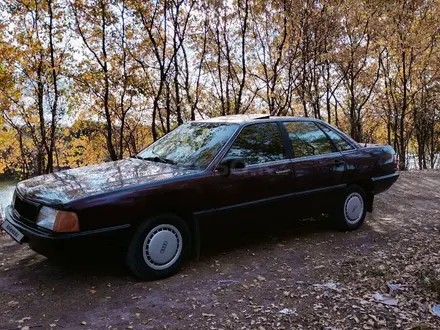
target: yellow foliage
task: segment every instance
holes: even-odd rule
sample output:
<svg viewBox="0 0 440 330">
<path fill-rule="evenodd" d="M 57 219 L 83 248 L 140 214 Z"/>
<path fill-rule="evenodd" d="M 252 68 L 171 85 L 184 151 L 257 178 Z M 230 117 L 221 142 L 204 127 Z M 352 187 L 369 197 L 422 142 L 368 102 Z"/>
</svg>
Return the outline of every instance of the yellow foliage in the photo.
<svg viewBox="0 0 440 330">
<path fill-rule="evenodd" d="M 82 135 L 79 137 L 73 137 L 67 146 L 60 146 L 62 151 L 62 158 L 60 161 L 60 166 L 65 167 L 77 167 L 89 165 L 98 163 L 102 162 L 106 160 L 107 154 L 107 150 L 105 144 L 105 139 L 103 135 L 97 135 L 91 138 L 87 136 Z"/>
</svg>

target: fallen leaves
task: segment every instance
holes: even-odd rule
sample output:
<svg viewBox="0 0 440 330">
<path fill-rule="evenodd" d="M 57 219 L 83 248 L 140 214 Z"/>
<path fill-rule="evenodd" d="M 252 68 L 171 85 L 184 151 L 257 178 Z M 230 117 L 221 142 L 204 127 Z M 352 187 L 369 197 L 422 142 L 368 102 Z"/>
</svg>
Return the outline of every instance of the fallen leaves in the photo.
<svg viewBox="0 0 440 330">
<path fill-rule="evenodd" d="M 258 275 L 257 278 L 258 281 L 265 281 L 266 279 L 266 278 L 260 275 Z"/>
<path fill-rule="evenodd" d="M 28 316 L 26 317 L 24 317 L 16 322 L 20 323 L 24 323 L 24 322 L 29 320 L 32 318 Z"/>
<path fill-rule="evenodd" d="M 9 301 L 7 304 L 8 307 L 13 307 L 18 305 L 20 303 L 17 301 Z"/>
<path fill-rule="evenodd" d="M 285 308 L 279 311 L 280 314 L 288 315 L 291 315 L 296 314 L 296 310 L 295 309 Z"/>
<path fill-rule="evenodd" d="M 196 329 L 253 329 L 257 330 L 280 329 L 310 330 L 315 329 L 337 330 L 348 329 L 400 329 L 405 330 L 440 329 L 440 291 L 440 238 L 437 230 L 439 217 L 433 207 L 440 209 L 440 205 L 425 206 L 431 200 L 420 187 L 416 197 L 410 198 L 417 203 L 410 207 L 399 191 L 392 194 L 378 195 L 375 212 L 360 231 L 341 234 L 327 228 L 321 231 L 311 227 L 306 235 L 294 233 L 286 238 L 269 240 L 253 246 L 256 257 L 249 261 L 249 253 L 239 250 L 218 255 L 214 261 L 206 264 L 196 262 L 184 271 L 192 276 L 176 276 L 164 281 L 136 284 L 122 277 L 112 280 L 113 284 L 88 281 L 78 288 L 73 288 L 68 293 L 90 305 L 97 318 L 108 318 L 115 323 L 111 329 L 144 329 L 146 324 L 155 329 L 189 328 Z M 30 304 L 27 296 L 10 294 L 3 302 L 4 314 L 12 323 L 34 329 L 28 322 L 20 323 L 15 319 L 26 315 L 25 307 Z M 63 295 L 62 290 L 51 291 L 54 285 L 49 283 L 46 291 L 37 287 L 35 294 L 39 303 L 49 303 L 54 295 Z M 77 314 L 75 324 L 60 322 L 64 328 L 77 327 L 81 319 L 89 319 L 85 314 Z M 121 320 L 122 315 L 121 308 L 130 310 L 129 319 Z M 406 181 L 407 185 L 426 185 L 421 178 L 420 182 Z M 95 295 L 94 299 L 84 299 L 84 295 Z M 93 328 L 83 321 L 83 329 Z M 58 322 L 53 315 L 50 326 Z M 19 269 L 11 267 L 12 276 Z M 41 328 L 50 328 L 46 322 Z M 415 194 L 413 187 L 408 192 Z M 15 285 L 21 287 L 18 279 Z M 8 267 L 14 263 L 6 262 Z M 440 179 L 440 171 L 436 178 Z"/>
<path fill-rule="evenodd" d="M 398 300 L 388 295 L 384 295 L 376 292 L 376 293 L 373 294 L 373 297 L 376 301 L 386 305 L 393 306 L 397 306 L 398 304 Z"/>
<path fill-rule="evenodd" d="M 436 304 L 432 306 L 431 310 L 434 315 L 440 317 L 440 304 Z"/>
</svg>

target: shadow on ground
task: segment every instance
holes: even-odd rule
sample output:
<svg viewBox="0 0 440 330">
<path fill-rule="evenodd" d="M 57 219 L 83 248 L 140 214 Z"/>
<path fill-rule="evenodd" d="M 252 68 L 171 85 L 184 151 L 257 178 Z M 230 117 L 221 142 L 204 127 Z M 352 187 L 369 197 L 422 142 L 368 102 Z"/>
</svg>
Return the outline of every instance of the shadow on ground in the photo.
<svg viewBox="0 0 440 330">
<path fill-rule="evenodd" d="M 258 246 L 265 246 L 271 249 L 280 241 L 299 239 L 324 232 L 329 232 L 333 230 L 324 216 L 316 219 L 294 220 L 283 218 L 269 220 L 265 218 L 255 218 L 251 221 L 224 220 L 221 224 L 217 223 L 212 226 L 202 226 L 201 231 L 202 242 L 201 247 L 201 261 L 209 259 L 241 249 L 250 250 L 254 249 Z M 13 265 L 9 267 L 10 271 L 18 271 L 20 279 L 29 275 L 29 271 L 23 272 L 23 267 L 32 269 L 32 277 L 46 277 L 46 280 L 54 276 L 47 276 L 51 274 L 65 278 L 97 277 L 102 276 L 109 278 L 130 277 L 130 272 L 124 265 L 125 249 L 94 246 L 76 247 L 75 251 L 69 249 L 68 253 L 62 253 L 49 258 L 38 255 L 25 245 L 19 245 L 5 237 L 3 241 L 9 241 L 2 246 L 2 255 L 7 256 L 12 260 Z M 197 261 L 192 261 L 193 267 L 197 267 Z"/>
</svg>

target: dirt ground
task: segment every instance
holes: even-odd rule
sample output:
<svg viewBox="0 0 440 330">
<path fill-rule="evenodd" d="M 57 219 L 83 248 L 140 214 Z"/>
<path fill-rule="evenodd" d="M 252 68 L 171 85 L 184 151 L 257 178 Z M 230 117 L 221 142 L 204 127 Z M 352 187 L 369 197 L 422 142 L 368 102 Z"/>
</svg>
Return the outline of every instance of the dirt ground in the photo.
<svg viewBox="0 0 440 330">
<path fill-rule="evenodd" d="M 267 225 L 254 226 L 246 233 L 231 234 L 233 228 L 213 234 L 204 242 L 201 260 L 187 262 L 179 274 L 169 279 L 153 282 L 141 282 L 132 277 L 122 264 L 110 257 L 84 263 L 54 262 L 34 253 L 25 245 L 19 246 L 3 233 L 0 236 L 0 329 L 214 329 L 440 329 L 440 318 L 431 312 L 432 305 L 440 302 L 440 171 L 435 171 L 404 173 L 392 189 L 376 198 L 374 212 L 359 231 L 348 233 L 335 232 L 324 219 L 298 222 L 272 221 Z M 387 284 L 396 284 L 392 291 Z"/>
</svg>

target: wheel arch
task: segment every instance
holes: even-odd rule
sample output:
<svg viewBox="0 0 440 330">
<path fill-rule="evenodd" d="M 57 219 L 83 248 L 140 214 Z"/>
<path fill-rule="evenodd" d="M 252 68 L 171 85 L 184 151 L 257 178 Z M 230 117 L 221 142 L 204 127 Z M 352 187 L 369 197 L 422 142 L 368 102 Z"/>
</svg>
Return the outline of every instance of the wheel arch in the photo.
<svg viewBox="0 0 440 330">
<path fill-rule="evenodd" d="M 354 185 L 360 186 L 365 192 L 367 196 L 367 211 L 372 213 L 373 209 L 374 198 L 373 187 L 373 183 L 371 179 L 369 178 L 363 178 L 365 179 L 360 179 L 349 183 L 347 186 Z"/>
<path fill-rule="evenodd" d="M 190 241 L 191 255 L 197 259 L 200 257 L 200 236 L 199 223 L 197 218 L 190 212 L 186 210 L 169 208 L 171 209 L 160 209 L 150 210 L 140 217 L 132 224 L 134 224 L 133 228 L 137 228 L 142 222 L 149 218 L 150 218 L 162 215 L 171 214 L 178 217 L 184 221 L 187 225 L 189 229 L 190 233 Z"/>
</svg>

